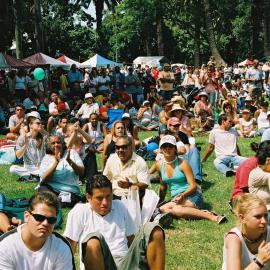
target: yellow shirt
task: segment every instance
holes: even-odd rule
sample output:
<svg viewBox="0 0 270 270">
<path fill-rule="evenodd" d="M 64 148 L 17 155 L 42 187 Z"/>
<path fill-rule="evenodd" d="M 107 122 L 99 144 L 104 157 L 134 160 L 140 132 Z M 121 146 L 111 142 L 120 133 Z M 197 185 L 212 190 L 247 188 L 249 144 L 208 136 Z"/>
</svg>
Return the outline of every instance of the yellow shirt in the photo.
<svg viewBox="0 0 270 270">
<path fill-rule="evenodd" d="M 148 170 L 148 166 L 143 158 L 134 153 L 133 153 L 131 158 L 124 166 L 116 153 L 115 154 L 111 154 L 109 158 L 106 163 L 105 170 L 104 168 L 103 174 L 108 177 L 108 178 L 112 183 L 113 191 L 114 195 L 118 196 L 127 195 L 129 189 L 124 189 L 119 187 L 117 182 L 126 178 L 132 183 L 144 183 L 150 185 Z"/>
</svg>

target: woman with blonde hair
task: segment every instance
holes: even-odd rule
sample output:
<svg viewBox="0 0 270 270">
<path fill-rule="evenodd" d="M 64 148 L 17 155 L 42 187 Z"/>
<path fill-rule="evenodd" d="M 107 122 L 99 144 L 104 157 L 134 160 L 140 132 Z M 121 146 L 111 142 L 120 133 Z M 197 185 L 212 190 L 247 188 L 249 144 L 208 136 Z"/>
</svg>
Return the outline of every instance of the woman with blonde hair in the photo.
<svg viewBox="0 0 270 270">
<path fill-rule="evenodd" d="M 237 218 L 237 226 L 231 230 L 225 235 L 223 253 L 223 263 L 222 270 L 239 270 L 246 269 L 244 270 L 270 269 L 270 227 L 268 227 L 268 212 L 264 200 L 253 194 L 244 194 L 236 197 L 233 202 L 233 211 Z"/>
</svg>

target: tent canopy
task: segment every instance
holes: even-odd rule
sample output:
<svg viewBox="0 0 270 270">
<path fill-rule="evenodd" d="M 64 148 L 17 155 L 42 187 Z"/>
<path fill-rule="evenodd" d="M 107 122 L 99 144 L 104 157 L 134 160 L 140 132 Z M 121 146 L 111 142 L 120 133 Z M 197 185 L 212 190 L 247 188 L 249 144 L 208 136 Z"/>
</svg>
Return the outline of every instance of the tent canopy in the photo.
<svg viewBox="0 0 270 270">
<path fill-rule="evenodd" d="M 78 62 L 70 58 L 65 55 L 62 55 L 62 56 L 56 59 L 57 60 L 70 65 L 74 64 L 78 67 L 80 67 L 81 64 Z"/>
<path fill-rule="evenodd" d="M 95 55 L 86 61 L 82 63 L 81 64 L 82 67 L 93 67 L 108 66 L 106 65 L 113 66 L 121 66 L 122 64 L 112 61 L 101 56 L 97 54 Z"/>
<path fill-rule="evenodd" d="M 245 60 L 239 63 L 238 62 L 238 66 L 253 65 L 253 60 L 249 59 L 245 59 Z"/>
<path fill-rule="evenodd" d="M 65 67 L 69 68 L 70 66 L 70 65 L 57 60 L 53 58 L 42 53 L 37 53 L 24 59 L 24 61 L 26 61 L 36 66 L 48 65 L 56 67 Z"/>
<path fill-rule="evenodd" d="M 0 68 L 8 68 L 12 67 L 13 68 L 29 68 L 33 67 L 33 65 L 29 63 L 19 59 L 13 58 L 12 56 L 2 53 L 0 53 Z"/>
<path fill-rule="evenodd" d="M 161 64 L 169 63 L 169 59 L 167 57 L 163 56 L 139 56 L 141 57 L 137 57 L 133 62 L 134 65 L 147 65 L 151 67 L 156 66 L 163 65 Z"/>
</svg>

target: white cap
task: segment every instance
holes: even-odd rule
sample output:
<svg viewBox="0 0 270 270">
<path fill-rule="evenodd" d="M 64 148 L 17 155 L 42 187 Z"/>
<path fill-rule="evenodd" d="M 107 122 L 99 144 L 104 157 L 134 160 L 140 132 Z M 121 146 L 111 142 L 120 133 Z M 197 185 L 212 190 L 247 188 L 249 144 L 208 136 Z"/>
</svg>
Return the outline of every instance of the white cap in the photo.
<svg viewBox="0 0 270 270">
<path fill-rule="evenodd" d="M 130 114 L 129 113 L 125 113 L 122 115 L 122 119 L 125 118 L 130 118 Z"/>
<path fill-rule="evenodd" d="M 39 119 L 41 119 L 40 115 L 37 111 L 33 111 L 27 114 L 27 118 L 31 116 L 31 117 L 35 117 Z"/>
<path fill-rule="evenodd" d="M 148 104 L 146 103 L 151 103 L 147 100 L 146 99 L 143 103 L 143 105 Z"/>
<path fill-rule="evenodd" d="M 93 98 L 93 95 L 90 93 L 86 93 L 85 95 L 85 99 L 89 98 Z"/>
<path fill-rule="evenodd" d="M 162 137 L 159 144 L 159 148 L 164 144 L 166 143 L 176 146 L 176 138 L 174 136 L 170 135 L 166 135 Z"/>
</svg>

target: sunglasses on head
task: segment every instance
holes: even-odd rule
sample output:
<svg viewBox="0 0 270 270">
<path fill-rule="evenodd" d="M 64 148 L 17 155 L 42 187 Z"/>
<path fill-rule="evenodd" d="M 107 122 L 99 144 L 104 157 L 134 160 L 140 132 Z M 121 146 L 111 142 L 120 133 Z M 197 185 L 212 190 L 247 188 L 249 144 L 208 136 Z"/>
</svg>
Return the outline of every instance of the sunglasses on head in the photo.
<svg viewBox="0 0 270 270">
<path fill-rule="evenodd" d="M 49 224 L 51 224 L 51 225 L 56 223 L 57 219 L 57 217 L 47 217 L 43 215 L 39 214 L 31 213 L 30 211 L 30 213 L 34 218 L 37 222 L 42 222 L 46 219 Z"/>
<path fill-rule="evenodd" d="M 124 150 L 128 149 L 129 145 L 127 144 L 123 145 L 115 145 L 116 150 L 123 149 Z"/>
</svg>

